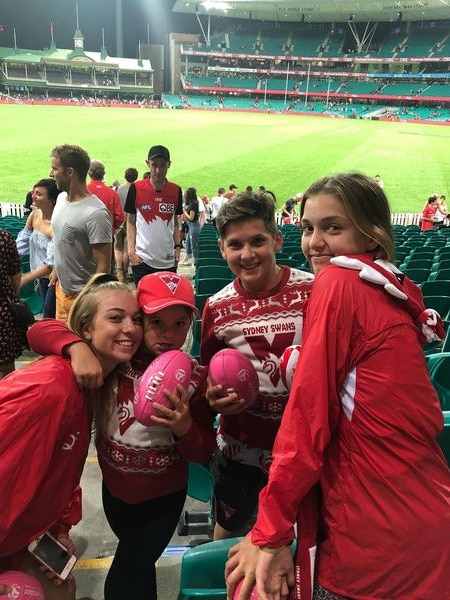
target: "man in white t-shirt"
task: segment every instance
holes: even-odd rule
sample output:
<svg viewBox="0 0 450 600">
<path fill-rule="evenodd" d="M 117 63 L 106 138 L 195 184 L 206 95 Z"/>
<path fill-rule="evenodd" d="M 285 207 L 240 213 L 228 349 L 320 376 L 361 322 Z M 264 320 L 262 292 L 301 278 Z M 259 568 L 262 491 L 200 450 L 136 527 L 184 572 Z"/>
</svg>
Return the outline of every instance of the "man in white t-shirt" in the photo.
<svg viewBox="0 0 450 600">
<path fill-rule="evenodd" d="M 50 285 L 56 285 L 56 319 L 66 321 L 73 301 L 92 275 L 99 272 L 109 273 L 111 266 L 112 238 L 112 217 L 105 205 L 98 197 L 90 193 L 86 184 L 86 178 L 90 165 L 90 157 L 84 149 L 75 145 L 64 144 L 54 148 L 51 153 L 51 177 L 55 180 L 58 190 L 62 192 L 58 197 L 51 222 L 55 247 L 55 262 L 54 269 L 50 277 Z"/>
</svg>

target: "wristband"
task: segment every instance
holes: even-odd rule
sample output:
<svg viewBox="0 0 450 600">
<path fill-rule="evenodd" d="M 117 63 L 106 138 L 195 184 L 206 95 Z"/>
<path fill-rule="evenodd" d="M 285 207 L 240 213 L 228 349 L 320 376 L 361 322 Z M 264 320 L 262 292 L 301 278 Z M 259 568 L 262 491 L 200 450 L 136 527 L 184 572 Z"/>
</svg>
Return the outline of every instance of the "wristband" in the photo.
<svg viewBox="0 0 450 600">
<path fill-rule="evenodd" d="M 278 554 L 282 547 L 278 548 L 270 548 L 261 546 L 259 549 L 264 552 L 269 554 L 274 555 Z"/>
<path fill-rule="evenodd" d="M 181 244 L 177 243 L 179 244 L 175 244 L 174 247 L 174 249 L 180 248 L 182 247 Z"/>
</svg>

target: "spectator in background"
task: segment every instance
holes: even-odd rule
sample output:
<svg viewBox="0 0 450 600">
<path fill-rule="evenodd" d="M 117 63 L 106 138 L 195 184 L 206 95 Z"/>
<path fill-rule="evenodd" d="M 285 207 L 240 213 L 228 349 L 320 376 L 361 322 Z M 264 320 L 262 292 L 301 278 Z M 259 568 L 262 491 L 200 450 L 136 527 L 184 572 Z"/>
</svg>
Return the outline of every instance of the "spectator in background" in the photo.
<svg viewBox="0 0 450 600">
<path fill-rule="evenodd" d="M 427 201 L 427 203 L 422 213 L 421 224 L 421 231 L 428 231 L 433 229 L 433 226 L 436 221 L 437 201 L 435 196 L 430 196 Z"/>
<path fill-rule="evenodd" d="M 296 221 L 298 217 L 298 213 L 296 209 L 298 202 L 302 199 L 303 195 L 302 193 L 297 193 L 296 195 L 288 199 L 284 204 L 281 209 L 281 213 L 283 218 L 283 223 L 291 223 Z"/>
<path fill-rule="evenodd" d="M 376 183 L 383 189 L 384 187 L 384 183 L 380 176 L 381 175 L 375 175 L 374 180 L 375 178 Z"/>
<path fill-rule="evenodd" d="M 127 282 L 129 263 L 126 232 L 126 220 L 124 219 L 122 226 L 116 231 L 114 242 L 114 253 L 116 272 L 117 277 L 119 281 Z M 125 182 L 117 188 L 117 193 L 119 197 L 122 208 L 124 210 L 126 199 L 130 185 L 136 181 L 138 177 L 138 171 L 134 168 L 127 168 L 124 174 Z"/>
<path fill-rule="evenodd" d="M 204 227 L 203 226 L 209 219 L 208 220 L 209 206 L 209 199 L 207 195 L 200 196 L 198 196 L 199 206 L 199 211 L 200 215 L 199 217 L 200 227 Z"/>
<path fill-rule="evenodd" d="M 30 255 L 30 271 L 22 273 L 20 288 L 37 279 L 39 292 L 43 305 L 43 318 L 55 317 L 56 306 L 55 287 L 49 285 L 50 277 L 54 264 L 54 247 L 51 220 L 58 195 L 58 191 L 55 181 L 50 178 L 38 180 L 33 189 L 33 201 L 36 207 L 29 215 L 24 229 L 17 235 L 16 244 L 20 255 Z"/>
<path fill-rule="evenodd" d="M 229 200 L 235 196 L 236 196 L 238 187 L 234 184 L 230 184 L 229 189 L 229 190 L 225 195 L 226 199 Z"/>
<path fill-rule="evenodd" d="M 217 195 L 212 197 L 210 203 L 210 218 L 213 225 L 215 226 L 215 222 L 218 214 L 223 206 L 227 200 L 225 196 L 225 188 L 219 187 Z"/>
<path fill-rule="evenodd" d="M 18 326 L 16 322 L 11 309 L 11 305 L 18 301 L 18 296 L 21 278 L 21 273 L 20 258 L 17 250 L 15 241 L 9 232 L 0 229 L 0 380 L 15 369 L 15 359 L 19 357 L 26 344 L 24 333 Z"/>
<path fill-rule="evenodd" d="M 144 275 L 160 271 L 176 271 L 180 256 L 181 247 L 178 217 L 183 212 L 182 201 L 182 189 L 176 184 L 168 181 L 166 176 L 171 164 L 169 149 L 160 145 L 150 147 L 146 163 L 150 169 L 150 177 L 134 183 L 130 186 L 125 205 L 125 211 L 127 215 L 127 240 L 129 257 L 132 268 L 134 281 L 136 285 Z"/>
<path fill-rule="evenodd" d="M 31 212 L 33 208 L 33 189 L 32 189 L 27 192 L 25 201 L 24 206 L 24 216 L 28 217 L 28 216 Z"/>
<path fill-rule="evenodd" d="M 187 265 L 191 265 L 192 258 L 194 262 L 195 267 L 197 263 L 198 245 L 200 231 L 199 212 L 199 204 L 196 189 L 191 187 L 186 190 L 184 199 L 183 214 L 188 227 L 185 250 L 185 260 L 180 264 Z"/>
<path fill-rule="evenodd" d="M 436 206 L 437 204 L 436 216 L 436 222 L 434 226 L 435 229 L 440 229 L 444 227 L 448 226 L 448 210 L 446 204 L 446 195 L 441 195 L 437 201 Z"/>
<path fill-rule="evenodd" d="M 56 284 L 56 318 L 66 322 L 70 308 L 78 294 L 91 276 L 97 272 L 106 273 L 110 271 L 111 265 L 112 235 L 112 217 L 105 205 L 98 197 L 90 193 L 86 184 L 86 178 L 90 165 L 90 158 L 86 151 L 79 146 L 64 144 L 54 148 L 51 153 L 51 175 L 55 180 L 58 190 L 65 193 L 59 195 L 52 217 L 52 225 L 55 247 L 55 268 L 50 278 L 50 285 Z"/>
<path fill-rule="evenodd" d="M 122 205 L 118 193 L 113 189 L 104 183 L 105 171 L 105 166 L 100 160 L 91 160 L 89 172 L 91 180 L 87 186 L 88 190 L 99 198 L 104 203 L 111 215 L 112 219 L 112 232 L 114 236 L 116 232 L 123 224 L 124 220 L 124 214 Z"/>
</svg>

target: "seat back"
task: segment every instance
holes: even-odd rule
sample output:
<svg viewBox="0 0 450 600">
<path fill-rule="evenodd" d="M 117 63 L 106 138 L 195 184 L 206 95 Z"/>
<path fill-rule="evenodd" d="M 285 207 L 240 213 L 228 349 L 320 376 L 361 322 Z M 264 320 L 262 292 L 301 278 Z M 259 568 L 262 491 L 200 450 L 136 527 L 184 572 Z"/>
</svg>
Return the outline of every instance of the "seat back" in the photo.
<svg viewBox="0 0 450 600">
<path fill-rule="evenodd" d="M 226 599 L 226 586 L 224 573 L 229 549 L 243 538 L 232 538 L 225 540 L 215 541 L 199 545 L 186 551 L 182 559 L 181 565 L 180 588 L 178 600 L 188 600 L 200 598 L 207 600 Z"/>
</svg>

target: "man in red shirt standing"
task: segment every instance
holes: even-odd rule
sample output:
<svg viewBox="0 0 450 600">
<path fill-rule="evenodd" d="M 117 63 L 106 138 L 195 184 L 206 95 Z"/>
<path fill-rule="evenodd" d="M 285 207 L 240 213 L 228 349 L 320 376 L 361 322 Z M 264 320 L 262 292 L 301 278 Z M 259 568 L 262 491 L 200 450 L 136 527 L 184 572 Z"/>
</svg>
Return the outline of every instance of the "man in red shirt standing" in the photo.
<svg viewBox="0 0 450 600">
<path fill-rule="evenodd" d="M 436 217 L 437 205 L 437 200 L 435 196 L 430 196 L 424 209 L 422 213 L 421 223 L 421 227 L 422 231 L 427 231 L 433 229 L 433 224 L 437 221 Z"/>
<path fill-rule="evenodd" d="M 105 167 L 101 161 L 97 160 L 91 160 L 89 172 L 91 179 L 90 183 L 87 186 L 89 191 L 100 199 L 105 205 L 108 210 L 111 214 L 113 222 L 113 226 L 112 231 L 114 235 L 124 221 L 124 213 L 119 196 L 116 191 L 111 188 L 104 183 Z"/>
</svg>

